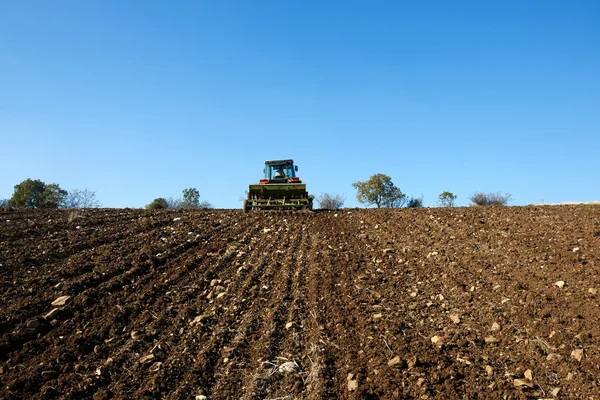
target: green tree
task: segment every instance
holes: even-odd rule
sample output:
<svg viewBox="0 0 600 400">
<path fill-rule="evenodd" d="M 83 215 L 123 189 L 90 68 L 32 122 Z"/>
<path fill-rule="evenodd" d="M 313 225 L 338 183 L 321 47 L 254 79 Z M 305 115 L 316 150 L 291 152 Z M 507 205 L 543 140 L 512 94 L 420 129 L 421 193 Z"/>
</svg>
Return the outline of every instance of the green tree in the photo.
<svg viewBox="0 0 600 400">
<path fill-rule="evenodd" d="M 442 192 L 438 197 L 438 205 L 441 207 L 454 207 L 457 196 L 451 192 L 447 191 Z"/>
<path fill-rule="evenodd" d="M 200 194 L 197 188 L 187 188 L 182 191 L 183 195 L 183 200 L 180 206 L 182 208 L 200 208 Z"/>
<path fill-rule="evenodd" d="M 153 210 L 162 209 L 166 209 L 169 207 L 166 199 L 162 198 L 155 198 L 150 204 L 146 205 L 146 209 Z"/>
<path fill-rule="evenodd" d="M 362 182 L 359 181 L 352 184 L 353 187 L 357 189 L 357 200 L 361 203 L 369 205 L 375 205 L 379 208 L 383 207 L 396 208 L 401 207 L 406 201 L 406 195 L 402 193 L 400 189 L 394 185 L 390 177 L 384 174 L 375 174 L 370 177 L 369 180 Z"/>
<path fill-rule="evenodd" d="M 59 184 L 47 184 L 39 180 L 27 179 L 14 187 L 15 190 L 11 199 L 11 205 L 17 208 L 58 208 L 63 202 L 68 193 L 68 192 L 60 188 Z"/>
</svg>

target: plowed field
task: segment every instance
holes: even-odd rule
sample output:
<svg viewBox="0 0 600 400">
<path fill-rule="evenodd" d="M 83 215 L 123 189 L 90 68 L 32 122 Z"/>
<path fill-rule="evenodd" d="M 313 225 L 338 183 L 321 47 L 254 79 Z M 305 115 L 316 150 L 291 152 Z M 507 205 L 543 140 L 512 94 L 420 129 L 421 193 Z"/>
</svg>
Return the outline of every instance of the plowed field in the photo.
<svg viewBox="0 0 600 400">
<path fill-rule="evenodd" d="M 394 399 L 600 398 L 600 206 L 574 206 L 390 210 L 345 210 L 313 213 L 261 212 L 246 214 L 236 210 L 163 211 L 115 210 L 0 211 L 0 398 L 5 399 L 196 399 L 320 399 L 335 398 Z"/>
</svg>

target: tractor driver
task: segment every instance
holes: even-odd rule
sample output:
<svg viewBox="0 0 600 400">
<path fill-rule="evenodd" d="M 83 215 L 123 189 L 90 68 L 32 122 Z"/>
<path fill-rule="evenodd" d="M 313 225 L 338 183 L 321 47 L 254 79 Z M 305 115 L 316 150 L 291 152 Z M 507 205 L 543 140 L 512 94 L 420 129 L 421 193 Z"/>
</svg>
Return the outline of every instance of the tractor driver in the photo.
<svg viewBox="0 0 600 400">
<path fill-rule="evenodd" d="M 278 167 L 275 174 L 275 178 L 285 178 L 286 176 L 284 172 L 282 166 Z"/>
</svg>

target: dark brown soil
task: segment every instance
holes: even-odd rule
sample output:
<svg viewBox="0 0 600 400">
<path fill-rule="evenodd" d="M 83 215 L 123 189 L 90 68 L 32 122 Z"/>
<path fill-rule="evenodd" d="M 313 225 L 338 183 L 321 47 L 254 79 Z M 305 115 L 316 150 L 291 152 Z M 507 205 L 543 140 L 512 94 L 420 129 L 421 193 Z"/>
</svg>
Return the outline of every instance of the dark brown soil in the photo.
<svg viewBox="0 0 600 400">
<path fill-rule="evenodd" d="M 399 399 L 600 398 L 600 248 L 600 206 L 555 206 L 547 207 L 477 208 L 402 210 L 343 210 L 335 212 L 243 212 L 226 210 L 171 211 L 116 210 L 0 211 L 0 399 L 192 399 L 203 394 L 209 399 L 323 399 L 328 398 Z M 64 305 L 51 305 L 60 296 L 70 296 Z"/>
</svg>

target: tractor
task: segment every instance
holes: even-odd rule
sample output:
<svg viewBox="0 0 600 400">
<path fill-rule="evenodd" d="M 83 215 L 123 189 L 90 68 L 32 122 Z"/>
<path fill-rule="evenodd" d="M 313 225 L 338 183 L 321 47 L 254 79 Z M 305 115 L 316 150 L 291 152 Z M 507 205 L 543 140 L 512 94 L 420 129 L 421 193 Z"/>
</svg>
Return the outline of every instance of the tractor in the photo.
<svg viewBox="0 0 600 400">
<path fill-rule="evenodd" d="M 247 198 L 243 204 L 243 211 L 248 212 L 252 210 L 312 210 L 313 202 L 313 196 L 308 194 L 306 190 L 306 186 L 299 178 L 296 174 L 298 167 L 290 158 L 285 160 L 279 160 L 265 161 L 264 175 L 258 184 L 250 184 Z"/>
</svg>

